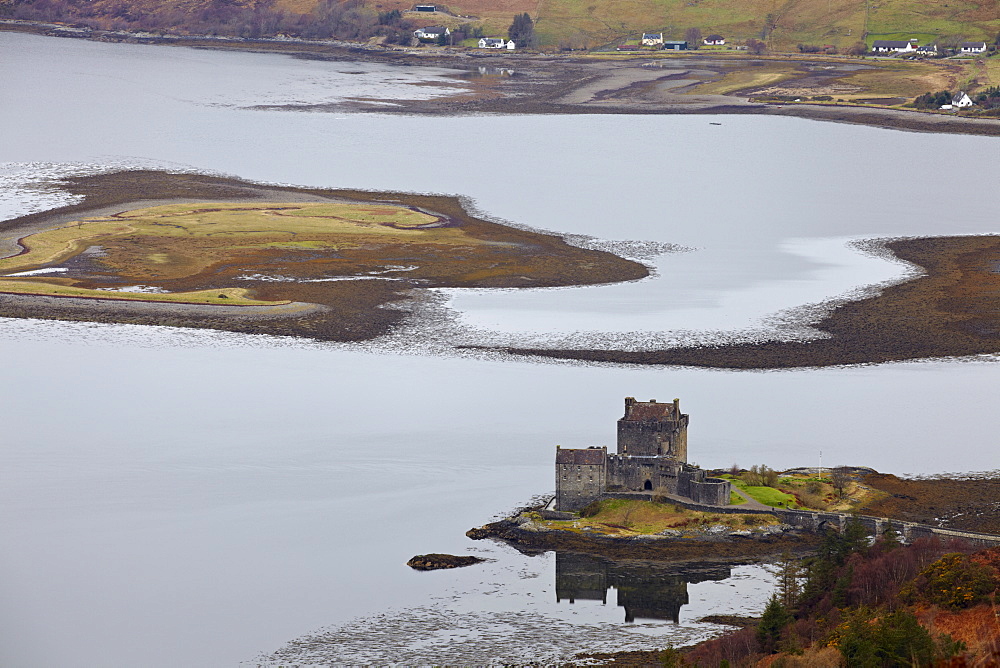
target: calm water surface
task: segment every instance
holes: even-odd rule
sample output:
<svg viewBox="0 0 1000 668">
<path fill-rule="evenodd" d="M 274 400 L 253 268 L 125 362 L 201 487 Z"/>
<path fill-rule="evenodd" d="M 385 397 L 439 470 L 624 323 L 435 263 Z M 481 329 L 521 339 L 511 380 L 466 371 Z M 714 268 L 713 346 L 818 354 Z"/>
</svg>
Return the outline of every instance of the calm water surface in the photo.
<svg viewBox="0 0 1000 668">
<path fill-rule="evenodd" d="M 356 347 L 173 329 L 0 320 L 5 379 L 0 399 L 6 426 L 0 438 L 0 587 L 0 664 L 18 666 L 234 666 L 281 649 L 287 662 L 475 661 L 484 646 L 496 656 L 564 656 L 580 646 L 638 647 L 697 638 L 716 629 L 694 621 L 705 613 L 762 608 L 771 577 L 752 566 L 728 580 L 691 583 L 679 619 L 640 619 L 628 626 L 614 588 L 606 601 L 556 602 L 557 560 L 466 540 L 464 530 L 551 488 L 553 447 L 612 443 L 622 396 L 680 398 L 692 416 L 691 453 L 700 465 L 805 465 L 847 463 L 913 473 L 994 469 L 998 417 L 990 407 L 999 369 L 991 358 L 768 373 L 598 367 L 433 355 L 407 337 Z M 852 238 L 992 232 L 1000 210 L 989 170 L 899 172 L 872 155 L 920 160 L 959 154 L 970 164 L 996 162 L 996 139 L 912 134 L 786 119 L 622 116 L 437 118 L 250 110 L 255 104 L 325 104 L 352 97 L 404 98 L 448 92 L 444 71 L 305 61 L 278 56 L 102 44 L 0 33 L 1 214 L 5 219 L 62 202 L 59 191 L 31 186 L 36 176 L 136 166 L 199 170 L 270 182 L 462 194 L 487 215 L 534 227 L 613 240 L 657 241 L 689 249 L 656 257 L 656 279 L 600 288 L 448 293 L 456 317 L 447 333 L 456 340 L 598 340 L 626 346 L 735 333 L 789 337 L 803 332 L 774 330 L 767 319 L 777 313 L 904 275 L 908 268 L 850 250 Z M 415 573 L 402 564 L 414 553 L 473 550 L 495 561 L 459 572 Z M 404 149 L 423 145 L 450 148 L 439 158 Z M 506 628 L 517 649 L 489 635 Z"/>
</svg>

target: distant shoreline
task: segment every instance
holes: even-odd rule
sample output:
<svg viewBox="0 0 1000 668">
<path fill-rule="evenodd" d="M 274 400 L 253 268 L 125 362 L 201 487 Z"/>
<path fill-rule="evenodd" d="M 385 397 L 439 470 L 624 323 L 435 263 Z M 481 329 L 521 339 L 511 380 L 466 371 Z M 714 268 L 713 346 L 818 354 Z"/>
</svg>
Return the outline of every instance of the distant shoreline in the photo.
<svg viewBox="0 0 1000 668">
<path fill-rule="evenodd" d="M 414 50 L 335 41 L 318 41 L 294 39 L 246 39 L 204 36 L 153 36 L 137 38 L 105 31 L 89 31 L 76 34 L 76 39 L 281 54 L 307 59 L 427 66 L 470 72 L 480 69 L 513 71 L 515 76 L 467 77 L 457 73 L 464 86 L 454 95 L 428 100 L 393 100 L 391 104 L 375 104 L 361 99 L 329 105 L 275 105 L 256 108 L 292 111 L 371 111 L 421 115 L 524 114 L 731 115 L 785 116 L 908 131 L 1000 137 L 1000 119 L 969 118 L 940 113 L 851 104 L 821 103 L 755 102 L 737 94 L 685 94 L 657 85 L 692 70 L 721 71 L 735 62 L 732 56 L 713 54 L 675 56 L 610 54 L 606 57 L 537 53 L 492 53 L 453 49 Z M 856 59 L 778 54 L 759 58 L 740 56 L 742 62 L 830 63 L 856 66 Z M 0 21 L 0 31 L 47 35 L 60 26 L 50 24 Z M 653 61 L 664 71 L 652 74 L 642 65 Z"/>
</svg>

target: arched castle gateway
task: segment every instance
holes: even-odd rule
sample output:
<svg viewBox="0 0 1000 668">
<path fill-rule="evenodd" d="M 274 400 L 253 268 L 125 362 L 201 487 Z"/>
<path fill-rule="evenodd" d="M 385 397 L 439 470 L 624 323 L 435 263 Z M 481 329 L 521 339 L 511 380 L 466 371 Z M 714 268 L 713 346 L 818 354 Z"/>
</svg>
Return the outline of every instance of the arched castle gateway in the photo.
<svg viewBox="0 0 1000 668">
<path fill-rule="evenodd" d="M 671 403 L 640 402 L 629 396 L 625 401 L 625 414 L 617 423 L 617 454 L 608 454 L 606 446 L 583 449 L 564 449 L 557 446 L 556 459 L 556 510 L 574 511 L 611 493 L 634 492 L 656 495 L 671 495 L 683 497 L 699 503 L 717 505 L 729 505 L 731 487 L 729 481 L 707 476 L 705 471 L 687 463 L 687 428 L 690 416 L 681 413 L 678 398 Z"/>
</svg>

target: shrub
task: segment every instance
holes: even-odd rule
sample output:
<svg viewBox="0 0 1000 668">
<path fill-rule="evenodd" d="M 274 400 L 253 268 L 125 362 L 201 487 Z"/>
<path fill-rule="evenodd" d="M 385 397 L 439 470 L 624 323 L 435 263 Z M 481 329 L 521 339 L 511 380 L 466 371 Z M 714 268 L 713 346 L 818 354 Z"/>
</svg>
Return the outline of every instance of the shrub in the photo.
<svg viewBox="0 0 1000 668">
<path fill-rule="evenodd" d="M 743 482 L 749 486 L 762 486 L 775 487 L 778 481 L 778 473 L 765 465 L 753 465 L 750 470 L 742 473 L 740 477 Z"/>
<path fill-rule="evenodd" d="M 985 600 L 987 595 L 995 591 L 998 584 L 993 571 L 988 567 L 971 559 L 966 555 L 958 553 L 950 553 L 944 555 L 921 572 L 905 591 L 905 596 L 911 600 L 921 600 L 947 608 L 954 609 L 966 608 Z"/>
<path fill-rule="evenodd" d="M 821 509 L 826 509 L 828 505 L 822 495 L 814 493 L 811 493 L 807 490 L 797 495 L 800 505 L 808 508 Z"/>
<path fill-rule="evenodd" d="M 935 93 L 929 92 L 919 96 L 914 101 L 914 106 L 923 109 L 936 109 L 944 105 L 951 103 L 953 95 L 950 91 L 939 91 Z"/>
<path fill-rule="evenodd" d="M 913 665 L 932 665 L 935 653 L 935 644 L 928 631 L 921 626 L 914 615 L 906 610 L 880 615 L 871 609 L 863 607 L 848 613 L 846 620 L 835 630 L 835 643 L 842 655 L 846 665 L 854 667 L 900 666 Z"/>
</svg>

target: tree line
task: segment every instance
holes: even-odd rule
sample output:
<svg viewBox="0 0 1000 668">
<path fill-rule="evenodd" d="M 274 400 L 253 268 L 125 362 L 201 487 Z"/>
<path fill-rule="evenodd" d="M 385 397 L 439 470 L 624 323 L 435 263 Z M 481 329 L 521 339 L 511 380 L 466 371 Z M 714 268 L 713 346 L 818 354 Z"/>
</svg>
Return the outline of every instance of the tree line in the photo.
<svg viewBox="0 0 1000 668">
<path fill-rule="evenodd" d="M 256 38 L 286 35 L 305 38 L 364 40 L 383 35 L 390 43 L 410 44 L 414 27 L 398 11 L 378 12 L 368 7 L 363 0 L 321 0 L 310 13 L 297 13 L 277 8 L 274 0 L 207 0 L 194 4 L 165 3 L 154 6 L 120 0 L 13 0 L 5 13 L 12 18 L 44 22 L 65 22 L 97 30 L 186 34 Z"/>
<path fill-rule="evenodd" d="M 1000 589 L 1000 547 L 976 551 L 966 543 L 929 538 L 903 545 L 892 526 L 872 544 L 862 523 L 852 518 L 842 533 L 831 531 L 824 538 L 816 554 L 801 561 L 787 554 L 776 564 L 777 588 L 756 624 L 703 643 L 688 651 L 667 650 L 659 657 L 664 666 L 751 666 L 772 656 L 768 665 L 808 665 L 817 652 L 837 650 L 842 665 L 853 667 L 959 665 L 995 665 L 1000 656 L 1000 630 L 993 625 L 982 633 L 962 634 L 976 639 L 974 648 L 937 629 L 926 620 L 945 612 L 957 618 L 969 610 L 968 624 L 978 624 L 976 606 L 995 606 Z M 986 609 L 991 620 L 994 610 Z"/>
</svg>

